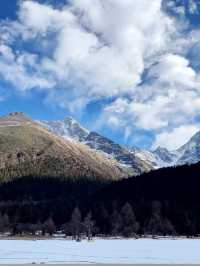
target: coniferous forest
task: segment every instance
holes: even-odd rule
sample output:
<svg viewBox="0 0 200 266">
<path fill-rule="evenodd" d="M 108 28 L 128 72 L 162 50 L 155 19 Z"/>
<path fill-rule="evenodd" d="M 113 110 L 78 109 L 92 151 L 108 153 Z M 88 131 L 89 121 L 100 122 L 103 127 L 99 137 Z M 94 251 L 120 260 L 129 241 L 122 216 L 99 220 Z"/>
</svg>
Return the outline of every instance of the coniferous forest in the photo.
<svg viewBox="0 0 200 266">
<path fill-rule="evenodd" d="M 30 176 L 18 178 L 0 185 L 0 232 L 10 232 L 14 235 L 30 234 L 34 235 L 39 232 L 43 235 L 47 234 L 51 235 L 56 232 L 61 232 L 67 236 L 72 236 L 79 239 L 83 234 L 89 238 L 94 235 L 130 237 L 145 235 L 170 235 L 177 236 L 181 235 L 190 236 L 200 236 L 200 162 L 199 164 L 168 168 L 161 169 L 144 174 L 140 176 L 130 178 L 119 181 L 102 181 L 92 178 L 76 177 L 72 178 L 38 177 Z"/>
</svg>

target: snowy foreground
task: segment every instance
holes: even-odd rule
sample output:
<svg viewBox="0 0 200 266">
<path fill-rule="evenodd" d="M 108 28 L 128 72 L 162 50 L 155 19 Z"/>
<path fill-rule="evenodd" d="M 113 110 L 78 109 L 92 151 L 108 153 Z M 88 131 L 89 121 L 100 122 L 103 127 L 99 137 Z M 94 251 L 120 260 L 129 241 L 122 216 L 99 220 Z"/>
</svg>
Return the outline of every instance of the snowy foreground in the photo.
<svg viewBox="0 0 200 266">
<path fill-rule="evenodd" d="M 25 263 L 55 263 L 59 264 L 70 263 L 128 263 L 160 264 L 158 263 L 167 264 L 196 264 L 200 263 L 200 240 L 195 239 L 191 240 L 184 239 L 174 240 L 161 240 L 144 239 L 134 240 L 100 240 L 100 239 L 93 242 L 81 241 L 83 242 L 78 242 L 66 240 L 39 240 L 35 241 L 27 240 L 0 240 L 0 263 L 16 264 Z"/>
</svg>

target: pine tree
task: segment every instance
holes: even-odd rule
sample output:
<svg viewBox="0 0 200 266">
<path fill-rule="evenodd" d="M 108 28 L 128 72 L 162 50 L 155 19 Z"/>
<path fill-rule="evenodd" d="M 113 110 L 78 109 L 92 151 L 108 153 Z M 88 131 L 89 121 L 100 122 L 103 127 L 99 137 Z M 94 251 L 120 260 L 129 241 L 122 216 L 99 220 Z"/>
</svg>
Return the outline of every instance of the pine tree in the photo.
<svg viewBox="0 0 200 266">
<path fill-rule="evenodd" d="M 196 227 L 197 227 L 196 225 L 196 221 L 190 217 L 189 212 L 185 212 L 182 218 L 182 219 L 184 226 L 184 231 L 186 232 L 184 232 L 186 236 L 190 236 L 195 235 Z"/>
<path fill-rule="evenodd" d="M 94 228 L 94 221 L 92 221 L 92 215 L 90 211 L 86 216 L 83 223 L 84 228 L 85 228 L 88 239 L 88 241 L 91 240 Z"/>
<path fill-rule="evenodd" d="M 73 212 L 71 218 L 69 225 L 69 230 L 70 230 L 72 235 L 76 240 L 80 240 L 81 233 L 83 228 L 82 222 L 82 218 L 81 213 L 78 207 L 76 207 Z"/>
<path fill-rule="evenodd" d="M 3 232 L 4 231 L 3 218 L 2 214 L 0 212 L 0 232 Z"/>
<path fill-rule="evenodd" d="M 121 211 L 122 223 L 122 235 L 125 237 L 130 237 L 134 235 L 138 232 L 139 228 L 140 227 L 138 221 L 137 223 L 136 218 L 133 210 L 131 205 L 128 203 L 126 203 L 123 207 Z"/>
<path fill-rule="evenodd" d="M 3 232 L 9 228 L 10 223 L 9 222 L 9 218 L 7 214 L 5 213 L 3 216 L 0 212 L 0 231 Z"/>
<path fill-rule="evenodd" d="M 110 230 L 112 235 L 115 236 L 119 235 L 121 234 L 122 226 L 122 218 L 119 212 L 115 209 L 114 209 L 110 217 Z"/>
<path fill-rule="evenodd" d="M 152 202 L 151 211 L 151 215 L 147 220 L 145 223 L 144 229 L 144 233 L 146 234 L 155 235 L 162 235 L 164 232 L 163 222 L 162 211 L 161 213 L 162 206 L 161 202 L 157 201 L 153 201 L 155 202 Z"/>
<path fill-rule="evenodd" d="M 106 235 L 109 234 L 109 215 L 107 209 L 102 205 L 99 209 L 99 216 L 98 220 L 99 224 L 99 228 L 101 232 L 102 233 Z"/>
<path fill-rule="evenodd" d="M 54 222 L 52 218 L 53 217 L 51 217 L 47 219 L 45 223 L 45 229 L 47 230 L 45 230 L 51 237 L 56 230 L 56 227 Z"/>
<path fill-rule="evenodd" d="M 163 225 L 164 235 L 175 235 L 177 234 L 175 229 L 171 221 L 166 217 L 164 218 L 163 219 Z"/>
<path fill-rule="evenodd" d="M 8 217 L 7 213 L 4 213 L 3 217 L 1 218 L 3 218 L 3 222 L 5 227 L 8 227 L 10 223 L 9 220 L 9 215 Z"/>
<path fill-rule="evenodd" d="M 5 214 L 2 216 L 2 222 L 4 230 L 5 230 L 9 229 L 10 225 L 9 215 L 8 217 L 7 213 L 3 213 Z"/>
</svg>

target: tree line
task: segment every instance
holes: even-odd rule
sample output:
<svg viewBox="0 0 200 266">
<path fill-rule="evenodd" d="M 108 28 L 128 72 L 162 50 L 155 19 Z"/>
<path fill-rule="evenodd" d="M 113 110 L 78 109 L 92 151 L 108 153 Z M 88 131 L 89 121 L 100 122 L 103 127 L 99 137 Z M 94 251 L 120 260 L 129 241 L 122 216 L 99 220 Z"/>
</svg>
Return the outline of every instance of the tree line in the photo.
<svg viewBox="0 0 200 266">
<path fill-rule="evenodd" d="M 32 176 L 22 177 L 0 185 L 0 231 L 15 234 L 35 234 L 38 232 L 43 235 L 47 234 L 51 235 L 56 232 L 60 232 L 67 236 L 71 236 L 78 240 L 84 235 L 90 239 L 93 235 L 110 236 L 136 237 L 142 235 L 177 235 L 196 236 L 200 234 L 200 198 L 199 189 L 200 181 L 199 176 L 200 168 L 200 164 L 195 165 L 167 168 L 155 171 L 136 177 L 114 182 L 102 181 L 84 177 L 67 178 L 43 177 L 41 178 Z"/>
<path fill-rule="evenodd" d="M 101 213 L 101 217 L 103 224 L 99 227 L 97 226 L 97 222 L 93 216 L 92 212 L 88 212 L 84 218 L 78 206 L 74 208 L 70 220 L 63 224 L 56 225 L 52 216 L 50 216 L 43 222 L 39 221 L 36 223 L 24 223 L 20 222 L 20 219 L 17 219 L 16 216 L 10 218 L 8 213 L 0 214 L 0 232 L 9 232 L 13 235 L 22 235 L 27 234 L 34 235 L 39 234 L 43 236 L 47 234 L 51 236 L 55 233 L 58 232 L 62 233 L 66 236 L 72 236 L 73 239 L 80 240 L 82 236 L 86 236 L 90 241 L 93 236 L 100 234 L 106 236 L 117 236 L 130 237 L 137 236 L 140 226 L 136 219 L 132 206 L 127 202 L 123 207 L 119 213 L 115 208 L 110 216 L 104 208 L 103 212 Z"/>
</svg>

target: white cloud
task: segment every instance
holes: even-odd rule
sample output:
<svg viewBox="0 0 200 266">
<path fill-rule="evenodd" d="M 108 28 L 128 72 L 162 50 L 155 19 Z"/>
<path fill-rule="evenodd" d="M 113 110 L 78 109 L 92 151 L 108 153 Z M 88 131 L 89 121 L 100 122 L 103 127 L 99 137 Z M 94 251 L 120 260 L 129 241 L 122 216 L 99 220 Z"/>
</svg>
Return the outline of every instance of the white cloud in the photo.
<svg viewBox="0 0 200 266">
<path fill-rule="evenodd" d="M 4 60 L 11 62 L 16 59 L 15 58 L 15 57 L 13 53 L 11 48 L 3 44 L 1 44 L 0 47 L 0 55 L 3 59 L 4 57 Z"/>
<path fill-rule="evenodd" d="M 189 66 L 189 61 L 185 58 L 181 56 L 172 54 L 167 54 L 163 56 L 162 56 L 158 64 L 152 67 L 149 74 L 151 77 L 155 77 L 157 82 L 164 84 L 168 84 L 171 86 L 178 86 L 191 87 L 195 87 L 196 78 L 196 74 L 194 70 Z"/>
<path fill-rule="evenodd" d="M 146 86 L 147 85 L 138 86 L 132 99 L 120 98 L 105 108 L 100 121 L 106 121 L 109 127 L 114 128 L 109 118 L 110 116 L 114 122 L 115 121 L 113 117 L 117 118 L 118 128 L 124 128 L 124 132 L 131 126 L 146 130 L 151 130 L 160 137 L 160 132 L 168 132 L 169 129 L 176 128 L 182 129 L 182 124 L 194 123 L 196 117 L 200 112 L 200 84 L 198 75 L 190 66 L 188 60 L 180 56 L 169 54 L 161 57 L 159 63 L 153 66 L 149 72 L 148 77 L 151 81 L 150 85 Z M 180 143 L 185 139 L 181 138 L 180 141 L 175 138 L 174 142 L 170 142 L 175 145 L 175 142 Z M 161 133 L 162 138 L 168 136 L 168 133 Z M 191 136 L 191 126 L 188 129 L 188 136 Z M 173 134 L 174 137 L 176 133 L 180 132 L 176 130 Z M 170 143 L 168 146 L 173 147 Z"/>
<path fill-rule="evenodd" d="M 191 137 L 193 135 L 197 132 L 199 131 L 199 126 L 195 125 L 182 125 L 182 126 L 175 128 L 171 131 L 162 133 L 157 135 L 156 138 L 155 142 L 152 148 L 154 149 L 160 146 L 160 147 L 164 147 L 170 150 L 172 150 L 176 149 L 180 147 L 188 141 Z"/>
<path fill-rule="evenodd" d="M 12 83 L 18 90 L 22 91 L 26 91 L 26 90 L 35 88 L 40 89 L 45 89 L 50 88 L 55 85 L 54 84 L 50 77 L 47 79 L 44 75 L 44 73 L 40 73 L 39 66 L 37 63 L 37 56 L 32 54 L 26 54 L 26 53 L 19 55 L 15 55 L 10 47 L 7 46 L 3 44 L 0 47 L 0 75 L 3 79 Z M 32 72 L 28 71 L 28 69 L 32 68 Z"/>
<path fill-rule="evenodd" d="M 140 100 L 136 102 L 133 100 L 131 107 L 136 117 L 136 124 L 140 127 L 147 129 L 160 129 L 169 126 L 176 126 L 189 121 L 193 120 L 200 111 L 200 85 L 199 78 L 195 71 L 189 65 L 189 61 L 180 56 L 170 54 L 162 57 L 161 58 L 158 64 L 152 67 L 149 73 L 149 78 L 153 79 L 151 87 L 147 87 L 148 93 L 148 97 L 143 99 L 139 96 Z M 141 91 L 145 92 L 145 88 L 140 88 Z"/>
<path fill-rule="evenodd" d="M 127 94 L 141 81 L 141 74 L 143 73 L 145 65 L 145 59 L 151 57 L 166 46 L 166 43 L 173 28 L 172 20 L 165 15 L 161 9 L 161 0 L 156 0 L 152 1 L 146 0 L 125 1 L 117 0 L 89 0 L 85 1 L 73 0 L 69 6 L 64 6 L 60 9 L 57 9 L 52 6 L 39 3 L 35 1 L 28 0 L 21 2 L 18 22 L 12 23 L 12 34 L 16 34 L 16 29 L 22 36 L 23 40 L 31 39 L 37 41 L 39 37 L 41 47 L 46 41 L 51 42 L 52 39 L 48 39 L 50 33 L 54 33 L 55 46 L 50 55 L 43 56 L 41 66 L 45 71 L 50 71 L 52 76 L 57 80 L 64 82 L 68 82 L 79 88 L 71 91 L 76 97 L 82 97 L 84 94 L 92 99 L 96 99 L 104 97 L 110 97 Z"/>
</svg>

